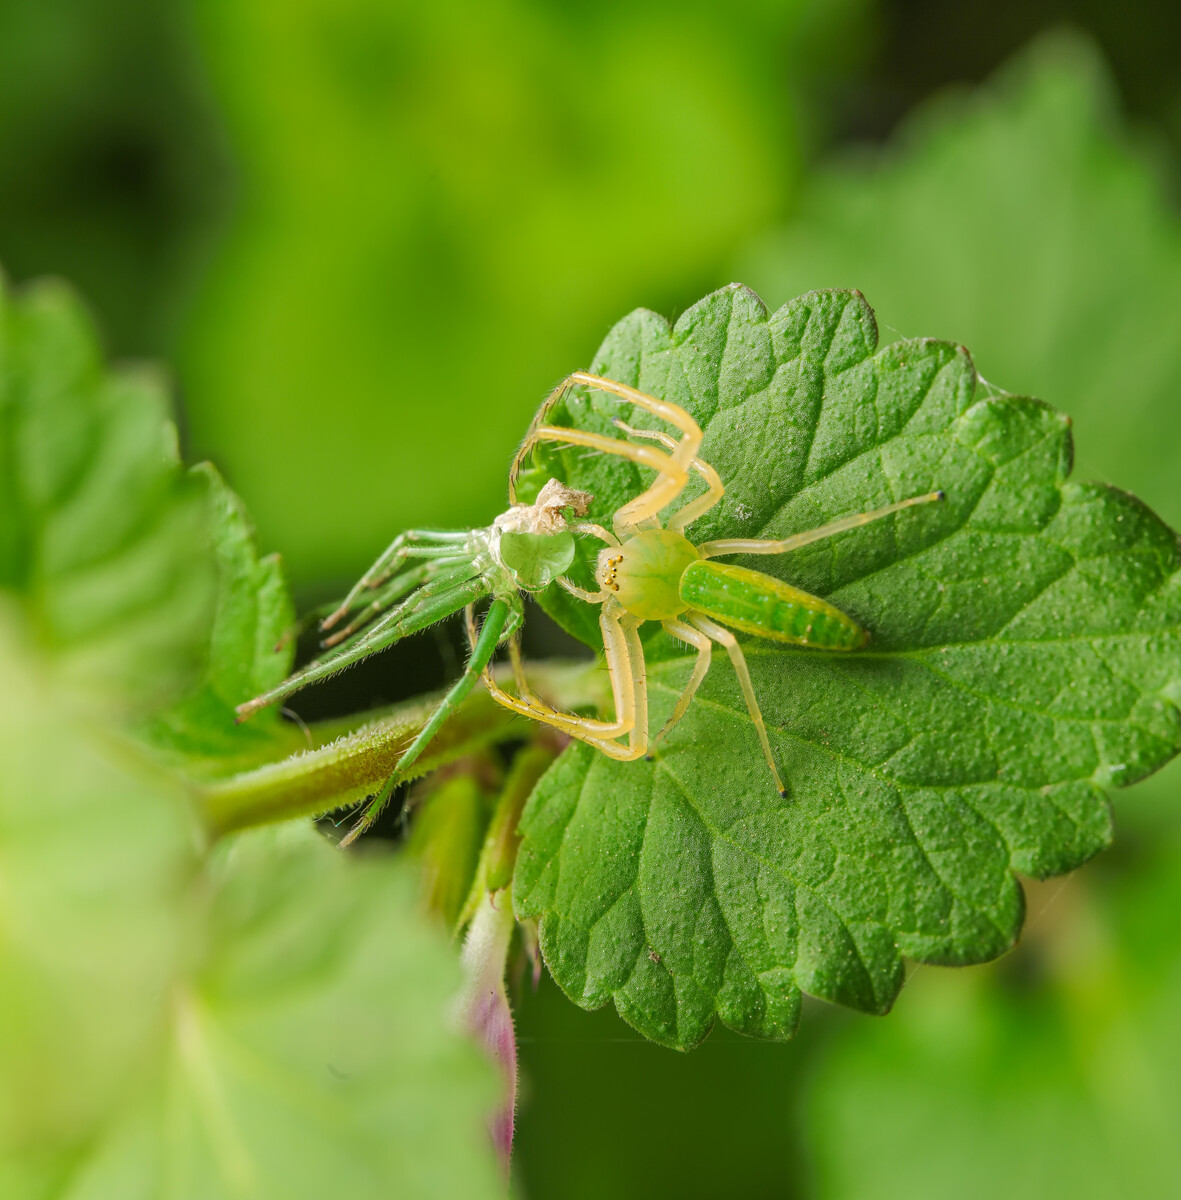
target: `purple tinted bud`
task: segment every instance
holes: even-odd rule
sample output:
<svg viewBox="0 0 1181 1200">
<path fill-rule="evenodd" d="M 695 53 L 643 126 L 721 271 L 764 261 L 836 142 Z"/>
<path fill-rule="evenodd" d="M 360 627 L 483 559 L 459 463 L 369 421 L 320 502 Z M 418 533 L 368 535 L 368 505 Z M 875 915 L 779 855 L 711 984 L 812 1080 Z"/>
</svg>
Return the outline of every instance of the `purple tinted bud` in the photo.
<svg viewBox="0 0 1181 1200">
<path fill-rule="evenodd" d="M 490 1132 L 506 1173 L 511 1155 L 517 1086 L 517 1059 L 513 1021 L 505 985 L 506 960 L 514 923 L 510 888 L 505 888 L 482 898 L 466 934 L 461 958 L 464 980 L 455 1011 L 459 1024 L 480 1041 L 486 1052 L 500 1068 L 503 1080 L 502 1103 L 489 1119 Z"/>
</svg>

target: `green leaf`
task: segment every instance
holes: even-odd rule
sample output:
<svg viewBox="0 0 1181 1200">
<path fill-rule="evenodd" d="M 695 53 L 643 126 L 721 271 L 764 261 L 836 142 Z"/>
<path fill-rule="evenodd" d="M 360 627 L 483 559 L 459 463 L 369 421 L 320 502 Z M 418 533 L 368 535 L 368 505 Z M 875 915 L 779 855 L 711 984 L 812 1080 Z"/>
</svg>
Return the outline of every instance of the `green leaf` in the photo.
<svg viewBox="0 0 1181 1200">
<path fill-rule="evenodd" d="M 791 794 L 776 795 L 729 664 L 717 661 L 696 701 L 649 763 L 617 764 L 581 744 L 570 748 L 537 788 L 525 814 L 514 892 L 521 917 L 538 917 L 545 960 L 564 991 L 587 1008 L 610 1001 L 648 1037 L 684 1048 L 702 1039 L 716 1015 L 733 1028 L 767 1038 L 791 1035 L 803 992 L 874 1013 L 888 1010 L 902 982 L 902 956 L 951 964 L 985 961 L 1014 944 L 1024 909 L 1014 871 L 1041 877 L 1072 869 L 1107 844 L 1112 830 L 1103 786 L 1128 784 L 1158 768 L 1181 747 L 1181 586 L 1176 535 L 1131 495 L 1067 480 L 1072 451 L 1067 419 L 1046 405 L 981 386 L 965 349 L 944 341 L 903 341 L 879 349 L 873 314 L 857 292 L 809 293 L 770 315 L 754 294 L 736 285 L 704 299 L 670 328 L 652 313 L 634 313 L 611 332 L 593 369 L 685 406 L 706 430 L 701 453 L 727 484 L 725 501 L 689 528 L 690 538 L 781 536 L 938 487 L 948 498 L 780 557 L 746 562 L 833 601 L 872 633 L 868 650 L 843 656 L 745 640 L 750 671 Z M 634 470 L 563 454 L 566 482 L 595 492 L 601 518 L 642 484 Z M 692 666 L 687 651 L 664 637 L 650 645 L 651 728 L 659 729 Z M 597 427 L 616 409 L 600 396 L 570 399 L 569 419 Z"/>
<path fill-rule="evenodd" d="M 218 575 L 217 600 L 204 670 L 195 688 L 168 710 L 155 718 L 146 732 L 150 742 L 183 760 L 188 769 L 204 767 L 221 772 L 240 768 L 257 758 L 276 758 L 305 744 L 297 728 L 281 721 L 277 709 L 262 710 L 250 723 L 235 722 L 235 706 L 279 684 L 290 671 L 296 645 L 291 634 L 295 621 L 294 609 L 277 555 L 259 558 L 252 526 L 241 502 L 210 464 L 201 464 L 191 472 L 205 485 L 210 516 L 212 548 Z"/>
<path fill-rule="evenodd" d="M 245 835 L 224 847 L 213 862 L 204 931 L 209 949 L 202 964 L 169 992 L 159 1064 L 95 1142 L 26 1184 L 26 1196 L 150 1198 L 249 1195 L 294 1197 L 499 1196 L 504 1193 L 483 1118 L 498 1102 L 494 1075 L 473 1044 L 445 1026 L 447 1004 L 460 988 L 459 969 L 443 937 L 415 913 L 414 873 L 388 858 L 352 863 L 305 825 Z"/>
<path fill-rule="evenodd" d="M 459 970 L 443 938 L 416 916 L 414 874 L 388 859 L 352 864 L 308 828 L 243 836 L 226 851 L 210 921 L 215 948 L 178 1017 L 165 1112 L 149 1105 L 168 1179 L 183 1163 L 188 1195 L 202 1196 L 240 1170 L 262 1194 L 315 1197 L 333 1191 L 353 1197 L 464 1195 L 498 1196 L 501 1189 L 482 1117 L 496 1105 L 496 1082 L 474 1047 L 444 1026 L 448 1001 L 459 989 Z M 239 1143 L 236 1152 L 212 1124 L 207 1088 L 218 1097 L 222 1124 Z"/>
<path fill-rule="evenodd" d="M 152 1060 L 164 998 L 186 952 L 177 935 L 184 925 L 188 885 L 197 867 L 195 828 L 187 792 L 101 728 L 72 714 L 69 701 L 48 682 L 44 664 L 17 641 L 24 628 L 10 602 L 0 600 L 0 852 L 0 1146 L 29 1152 L 79 1137 L 119 1098 L 128 1079 Z"/>
<path fill-rule="evenodd" d="M 212 582 L 205 546 L 204 510 L 198 486 L 184 477 L 178 461 L 166 394 L 158 379 L 144 368 L 105 371 L 90 321 L 73 295 L 59 283 L 42 283 L 13 298 L 0 284 L 0 589 L 20 598 L 32 638 L 48 653 L 69 685 L 130 710 L 143 711 L 175 691 L 194 672 L 207 634 Z"/>
<path fill-rule="evenodd" d="M 1084 478 L 1111 479 L 1145 499 L 1174 528 L 1181 527 L 1181 476 L 1175 450 L 1181 442 L 1181 345 L 1174 315 L 1181 310 L 1181 227 L 1174 196 L 1163 184 L 1159 151 L 1145 135 L 1120 126 L 1116 88 L 1093 45 L 1078 35 L 1057 34 L 1036 40 L 982 88 L 934 98 L 909 119 L 882 152 L 853 154 L 822 169 L 806 187 L 790 224 L 756 240 L 740 257 L 741 272 L 765 297 L 782 300 L 810 287 L 858 285 L 872 298 L 885 328 L 964 339 L 984 376 L 1043 397 L 1070 414 L 1079 451 L 1077 471 Z M 1181 766 L 1173 765 L 1145 785 L 1163 806 L 1173 806 L 1181 783 Z"/>
<path fill-rule="evenodd" d="M 1175 527 L 1181 520 L 1181 475 L 1175 467 L 1180 432 L 1181 344 L 1174 329 L 1181 302 L 1181 223 L 1151 140 L 1120 126 L 1116 88 L 1089 43 L 1061 35 L 1038 41 L 982 88 L 929 101 L 880 152 L 862 152 L 830 165 L 810 182 L 790 223 L 747 248 L 738 271 L 769 298 L 782 299 L 811 286 L 858 284 L 872 297 L 884 326 L 964 338 L 985 376 L 1044 396 L 1071 414 L 1080 475 L 1116 480 L 1140 494 Z M 1181 1046 L 1178 1041 L 1177 837 L 1161 838 L 1160 817 L 1177 812 L 1177 762 L 1121 799 L 1119 859 L 1069 882 L 1061 896 L 1034 893 L 1031 915 L 1047 904 L 1042 930 L 1028 934 L 1018 954 L 980 973 L 918 971 L 889 1023 L 854 1022 L 844 1028 L 802 1099 L 819 1197 L 886 1200 L 893 1196 L 1172 1195 L 1181 1189 L 1174 1133 L 1181 1108 Z M 1135 830 L 1146 825 L 1164 852 L 1136 852 Z"/>
<path fill-rule="evenodd" d="M 1154 847 L 1134 852 L 1113 877 L 1082 876 L 1035 892 L 1030 909 L 1042 917 L 1017 955 L 980 974 L 919 971 L 892 1021 L 845 1028 L 815 1072 L 801 1102 L 820 1198 L 888 1200 L 953 1194 L 966 1200 L 1051 1195 L 1090 1200 L 1114 1195 L 1169 1196 L 1181 1192 L 1181 1162 L 1175 1132 L 1181 1107 L 1181 1044 L 1176 1017 L 1181 1000 L 1177 911 L 1181 896 L 1181 851 L 1175 829 Z"/>
</svg>

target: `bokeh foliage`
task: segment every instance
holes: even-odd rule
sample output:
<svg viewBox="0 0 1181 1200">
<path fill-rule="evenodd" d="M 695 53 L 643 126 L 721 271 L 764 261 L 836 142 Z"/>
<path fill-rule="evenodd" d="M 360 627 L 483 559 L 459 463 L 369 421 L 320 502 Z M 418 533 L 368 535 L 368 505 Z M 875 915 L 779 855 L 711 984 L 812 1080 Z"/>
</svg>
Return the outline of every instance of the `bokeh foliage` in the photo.
<svg viewBox="0 0 1181 1200">
<path fill-rule="evenodd" d="M 179 467 L 165 393 L 154 379 L 105 367 L 85 312 L 64 286 L 52 284 L 0 296 L 0 530 L 0 875 L 0 1194 L 18 1200 L 72 1197 L 320 1196 L 334 1186 L 355 1197 L 499 1194 L 497 1171 L 480 1119 L 496 1095 L 490 1070 L 445 1016 L 461 975 L 444 937 L 415 910 L 413 871 L 389 855 L 349 861 L 306 824 L 246 835 L 214 847 L 200 817 L 200 788 L 127 733 L 179 694 L 188 694 L 166 723 L 170 751 L 237 753 L 232 704 L 286 664 L 273 646 L 291 605 L 273 560 L 260 561 L 236 498 L 206 471 L 204 487 Z"/>
<path fill-rule="evenodd" d="M 660 0 L 566 8 L 559 5 L 388 4 L 382 0 L 301 0 L 280 6 L 209 5 L 202 10 L 203 48 L 231 128 L 241 173 L 238 215 L 192 318 L 183 358 L 195 447 L 220 463 L 255 515 L 265 544 L 285 552 L 294 580 L 355 573 L 398 528 L 464 526 L 487 520 L 504 504 L 506 464 L 539 399 L 556 379 L 588 361 L 604 329 L 636 303 L 678 306 L 707 290 L 744 235 L 781 212 L 798 173 L 795 97 L 820 62 L 825 39 L 857 3 L 772 5 L 746 0 L 722 9 L 704 2 L 678 6 L 673 20 Z"/>
<path fill-rule="evenodd" d="M 1072 35 L 1055 35 L 1035 43 L 979 92 L 938 99 L 910 118 L 885 149 L 843 155 L 810 178 L 789 224 L 756 239 L 738 259 L 740 276 L 774 304 L 811 287 L 857 287 L 871 299 L 883 325 L 905 336 L 949 337 L 970 347 L 981 375 L 1065 409 L 1074 420 L 1080 473 L 1083 478 L 1115 479 L 1156 508 L 1169 523 L 1181 522 L 1181 479 L 1176 468 L 1176 447 L 1181 438 L 1181 341 L 1174 335 L 1181 298 L 1181 228 L 1164 190 L 1160 156 L 1121 123 L 1112 81 L 1092 44 Z"/>
<path fill-rule="evenodd" d="M 118 354 L 171 354 L 185 301 L 227 202 L 227 161 L 190 29 L 188 0 L 6 0 L 0 7 L 0 263 L 18 281 L 49 273 L 70 279 L 97 308 L 109 347 Z"/>
<path fill-rule="evenodd" d="M 1079 476 L 1111 478 L 1147 497 L 1173 525 L 1181 516 L 1175 454 L 1177 222 L 1160 181 L 1170 163 L 1122 122 L 1112 85 L 1088 51 L 1051 49 L 985 90 L 938 101 L 879 152 L 828 159 L 795 206 L 801 80 L 834 61 L 816 6 L 679 9 L 674 28 L 659 4 L 510 7 L 502 25 L 456 4 L 435 13 L 395 4 L 201 6 L 201 39 L 189 36 L 186 5 L 130 0 L 8 1 L 0 11 L 0 257 L 17 279 L 52 269 L 82 283 L 116 351 L 156 351 L 175 342 L 178 312 L 228 184 L 217 129 L 228 128 L 239 189 L 233 228 L 183 337 L 183 384 L 199 447 L 214 452 L 263 518 L 265 550 L 284 549 L 304 583 L 352 573 L 396 527 L 413 522 L 478 522 L 502 502 L 503 467 L 534 401 L 554 378 L 586 360 L 608 324 L 640 302 L 667 313 L 736 276 L 757 286 L 770 304 L 826 283 L 863 289 L 892 333 L 947 335 L 970 345 L 985 375 L 1044 396 L 1076 417 Z M 807 1041 L 771 1048 L 716 1034 L 688 1060 L 637 1042 L 614 1016 L 578 1012 L 548 984 L 519 1006 L 525 1079 L 518 1166 L 529 1195 L 646 1195 L 656 1178 L 682 1195 L 938 1195 L 968 1178 L 1016 1197 L 1137 1179 L 1150 1192 L 1176 1185 L 1167 1139 L 1181 1109 L 1170 1077 L 1176 988 L 1174 771 L 1149 781 L 1119 807 L 1116 851 L 1072 882 L 1030 944 L 996 968 L 918 973 L 889 1021 L 812 1019 Z M 878 131 L 921 89 L 975 70 L 1071 3 L 908 4 L 867 74 L 853 80 L 850 124 Z M 1072 7 L 1119 33 L 1120 90 L 1176 127 L 1178 83 L 1167 71 L 1169 6 L 1089 3 Z M 907 1151 L 920 1133 L 943 1150 L 922 1158 Z M 17 707 L 10 729 L 18 739 L 36 712 Z M 1109 1147 L 1114 1129 L 1129 1131 L 1133 1149 Z M 433 482 L 441 462 L 454 471 L 447 491 Z"/>
</svg>

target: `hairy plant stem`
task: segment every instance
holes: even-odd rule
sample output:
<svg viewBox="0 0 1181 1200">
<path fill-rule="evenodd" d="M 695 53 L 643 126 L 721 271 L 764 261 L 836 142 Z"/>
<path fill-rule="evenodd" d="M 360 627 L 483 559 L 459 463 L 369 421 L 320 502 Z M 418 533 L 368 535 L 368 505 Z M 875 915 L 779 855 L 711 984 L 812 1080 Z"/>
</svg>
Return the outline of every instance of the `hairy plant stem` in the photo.
<svg viewBox="0 0 1181 1200">
<path fill-rule="evenodd" d="M 312 727 L 313 748 L 279 761 L 198 788 L 200 806 L 207 828 L 214 837 L 255 826 L 323 814 L 364 800 L 385 782 L 440 698 L 437 694 L 407 702 L 376 716 L 368 714 L 361 724 L 335 721 Z M 523 736 L 529 725 L 499 705 L 482 689 L 473 693 L 442 729 L 406 776 L 416 778 L 487 745 Z M 604 695 L 603 674 L 589 663 L 553 661 L 531 664 L 528 673 L 533 689 L 561 709 L 595 708 Z"/>
</svg>

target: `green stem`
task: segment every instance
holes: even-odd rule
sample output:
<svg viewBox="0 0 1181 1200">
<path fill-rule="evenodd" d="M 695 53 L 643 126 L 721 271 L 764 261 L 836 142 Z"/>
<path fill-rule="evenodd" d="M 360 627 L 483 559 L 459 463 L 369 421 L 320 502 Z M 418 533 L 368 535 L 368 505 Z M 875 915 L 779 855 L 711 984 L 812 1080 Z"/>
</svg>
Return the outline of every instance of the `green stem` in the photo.
<svg viewBox="0 0 1181 1200">
<path fill-rule="evenodd" d="M 469 894 L 456 924 L 457 929 L 461 928 L 472 918 L 485 894 L 506 888 L 511 881 L 520 842 L 518 823 L 525 804 L 541 776 L 554 760 L 556 753 L 554 748 L 543 743 L 536 743 L 525 748 L 514 758 L 512 767 L 501 792 L 488 828 Z"/>
<path fill-rule="evenodd" d="M 322 814 L 356 803 L 377 791 L 438 705 L 440 697 L 433 695 L 402 705 L 316 749 L 210 784 L 197 785 L 202 815 L 211 834 L 216 837 L 239 829 Z M 484 689 L 474 691 L 439 731 L 407 777 L 418 777 L 491 743 L 521 737 L 529 726 L 493 701 Z M 530 682 L 537 692 L 559 707 L 580 709 L 597 706 L 602 698 L 602 673 L 588 663 L 540 663 L 529 667 Z"/>
</svg>

